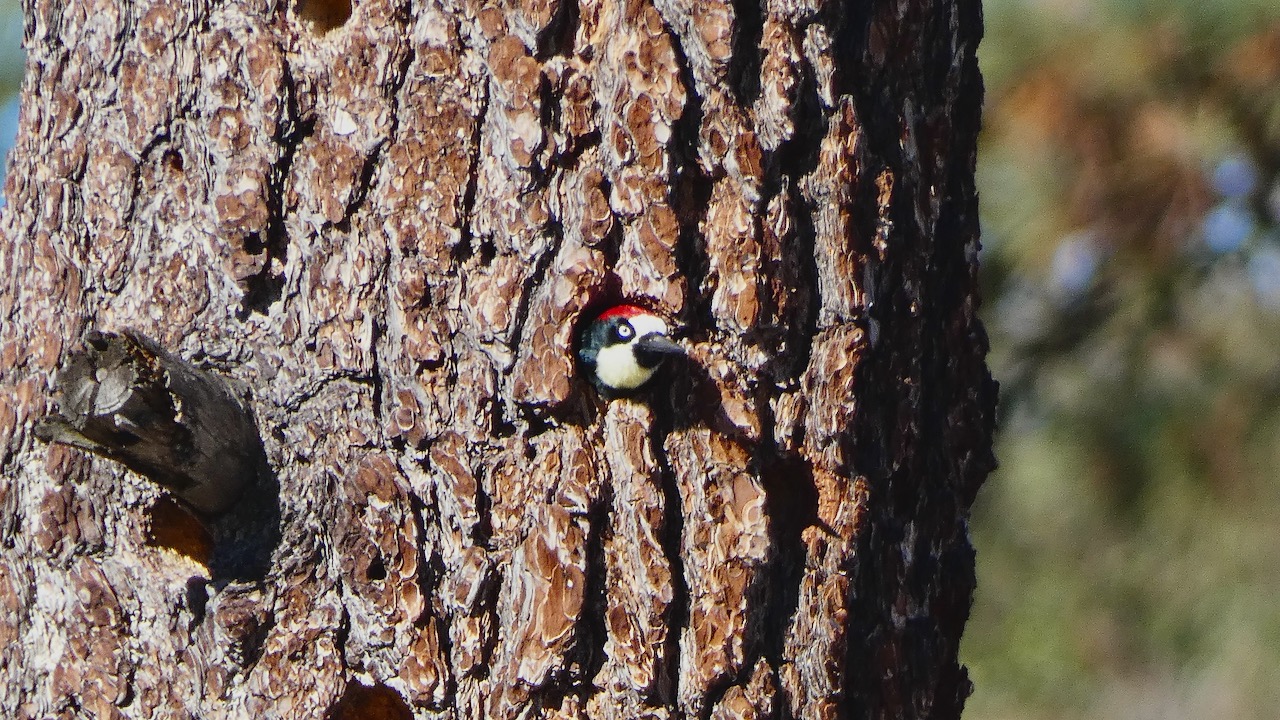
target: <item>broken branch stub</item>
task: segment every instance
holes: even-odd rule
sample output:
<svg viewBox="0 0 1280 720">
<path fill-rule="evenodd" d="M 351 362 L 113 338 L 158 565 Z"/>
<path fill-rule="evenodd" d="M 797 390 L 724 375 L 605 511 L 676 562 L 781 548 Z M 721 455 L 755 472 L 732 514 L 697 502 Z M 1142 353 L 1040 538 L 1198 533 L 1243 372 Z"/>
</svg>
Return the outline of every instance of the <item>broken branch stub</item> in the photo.
<svg viewBox="0 0 1280 720">
<path fill-rule="evenodd" d="M 68 444 L 120 462 L 130 469 L 158 483 L 199 512 L 212 516 L 227 511 L 266 464 L 262 444 L 250 412 L 223 379 L 193 366 L 160 348 L 154 341 L 137 332 L 106 333 L 93 330 L 85 336 L 85 349 L 72 355 L 54 383 L 60 405 L 58 413 L 44 418 L 35 430 L 44 441 Z"/>
</svg>

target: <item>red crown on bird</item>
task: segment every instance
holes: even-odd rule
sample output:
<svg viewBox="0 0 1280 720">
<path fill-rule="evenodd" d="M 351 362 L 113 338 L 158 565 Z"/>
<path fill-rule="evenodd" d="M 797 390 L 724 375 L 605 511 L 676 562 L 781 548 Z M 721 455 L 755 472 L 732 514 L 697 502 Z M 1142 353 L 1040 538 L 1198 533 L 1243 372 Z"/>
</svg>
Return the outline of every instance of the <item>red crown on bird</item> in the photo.
<svg viewBox="0 0 1280 720">
<path fill-rule="evenodd" d="M 616 317 L 629 318 L 644 314 L 651 314 L 644 309 L 634 305 L 623 304 L 610 308 L 596 318 L 598 320 L 609 320 Z"/>
</svg>

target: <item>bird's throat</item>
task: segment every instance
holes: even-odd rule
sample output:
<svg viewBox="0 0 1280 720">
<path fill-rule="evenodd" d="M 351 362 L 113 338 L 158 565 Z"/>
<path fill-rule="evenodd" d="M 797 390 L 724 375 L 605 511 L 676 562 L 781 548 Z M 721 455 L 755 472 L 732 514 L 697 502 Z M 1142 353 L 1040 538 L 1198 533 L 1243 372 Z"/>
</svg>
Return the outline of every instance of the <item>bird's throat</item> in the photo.
<svg viewBox="0 0 1280 720">
<path fill-rule="evenodd" d="M 595 375 L 606 386 L 622 390 L 632 390 L 641 386 L 653 376 L 657 366 L 645 367 L 638 362 L 631 348 L 625 345 L 616 345 L 600 349 L 596 359 Z"/>
</svg>

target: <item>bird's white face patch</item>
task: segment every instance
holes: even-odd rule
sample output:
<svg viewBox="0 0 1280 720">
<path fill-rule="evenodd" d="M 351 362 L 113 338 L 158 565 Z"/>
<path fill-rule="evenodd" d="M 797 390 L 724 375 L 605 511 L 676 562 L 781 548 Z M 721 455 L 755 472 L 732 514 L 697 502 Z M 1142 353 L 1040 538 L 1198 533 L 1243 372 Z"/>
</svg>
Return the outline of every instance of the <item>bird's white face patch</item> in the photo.
<svg viewBox="0 0 1280 720">
<path fill-rule="evenodd" d="M 638 339 L 653 333 L 667 335 L 667 325 L 660 317 L 644 314 L 627 319 L 634 331 L 629 341 L 601 348 L 597 354 L 595 374 L 605 385 L 622 390 L 634 390 L 646 382 L 656 373 L 656 368 L 646 368 L 636 361 L 633 345 Z"/>
<path fill-rule="evenodd" d="M 635 332 L 634 338 L 638 339 L 652 333 L 657 333 L 665 336 L 668 331 L 666 323 L 660 318 L 654 315 L 642 314 L 631 317 L 629 321 Z"/>
</svg>

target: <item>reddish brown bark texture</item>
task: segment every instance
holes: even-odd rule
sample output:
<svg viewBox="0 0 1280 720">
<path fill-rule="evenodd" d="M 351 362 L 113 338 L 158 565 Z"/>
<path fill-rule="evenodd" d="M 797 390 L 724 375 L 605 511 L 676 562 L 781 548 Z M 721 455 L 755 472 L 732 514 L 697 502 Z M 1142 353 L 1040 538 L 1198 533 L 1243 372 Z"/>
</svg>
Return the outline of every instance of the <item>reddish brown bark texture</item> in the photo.
<svg viewBox="0 0 1280 720">
<path fill-rule="evenodd" d="M 981 33 L 978 0 L 765 0 L 764 4 L 665 0 L 544 0 L 498 8 L 467 0 L 342 2 L 29 0 L 22 121 L 0 216 L 0 529 L 0 708 L 19 717 L 958 718 L 969 685 L 956 654 L 975 579 L 967 510 L 989 468 L 993 394 L 974 306 L 978 233 L 973 176 L 981 87 L 974 54 Z M 209 545 L 155 487 L 111 462 L 34 439 L 32 424 L 50 410 L 55 371 L 88 328 L 136 328 L 173 353 L 246 385 L 280 491 L 281 535 L 267 578 L 202 586 Z M 571 363 L 574 325 L 602 305 L 625 297 L 683 323 L 691 361 L 668 369 L 650 397 L 597 405 Z"/>
</svg>

